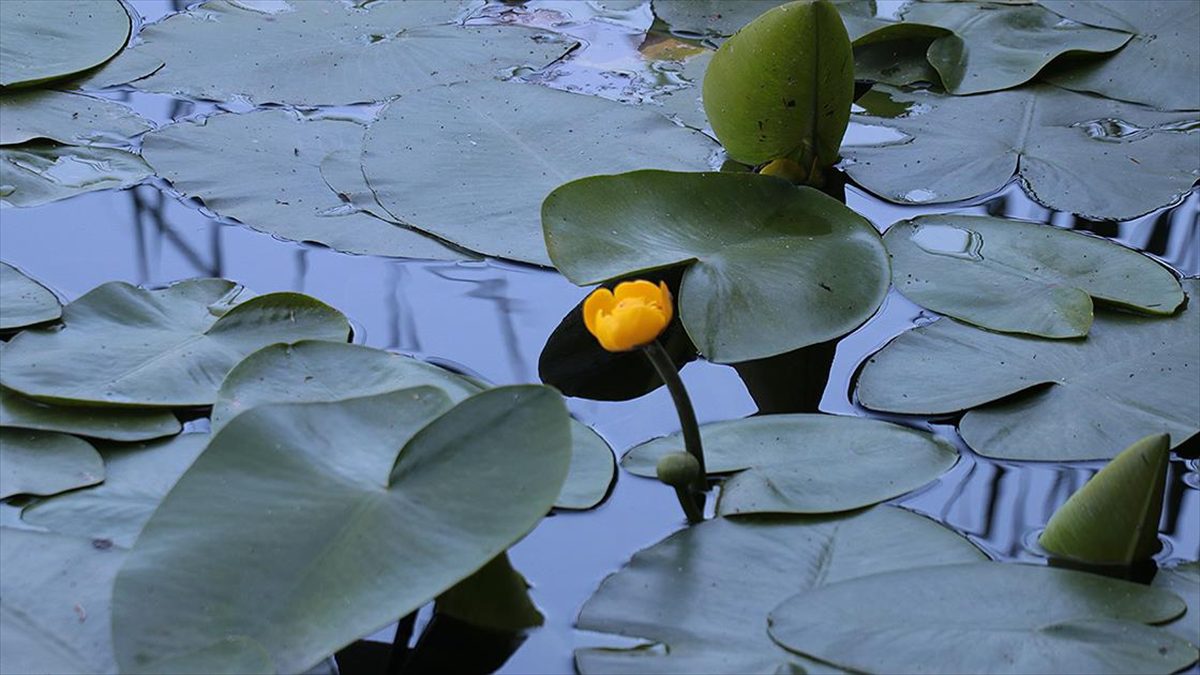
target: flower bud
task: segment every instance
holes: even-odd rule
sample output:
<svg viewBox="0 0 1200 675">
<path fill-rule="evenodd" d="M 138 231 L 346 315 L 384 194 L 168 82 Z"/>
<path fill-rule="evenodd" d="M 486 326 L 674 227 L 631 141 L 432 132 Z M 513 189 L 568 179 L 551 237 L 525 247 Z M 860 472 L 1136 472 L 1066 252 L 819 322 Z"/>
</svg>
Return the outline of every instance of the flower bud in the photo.
<svg viewBox="0 0 1200 675">
<path fill-rule="evenodd" d="M 690 454 L 686 452 L 675 452 L 663 456 L 658 462 L 656 468 L 657 477 L 662 482 L 677 488 L 682 488 L 692 484 L 699 478 L 700 470 L 699 462 Z"/>
</svg>

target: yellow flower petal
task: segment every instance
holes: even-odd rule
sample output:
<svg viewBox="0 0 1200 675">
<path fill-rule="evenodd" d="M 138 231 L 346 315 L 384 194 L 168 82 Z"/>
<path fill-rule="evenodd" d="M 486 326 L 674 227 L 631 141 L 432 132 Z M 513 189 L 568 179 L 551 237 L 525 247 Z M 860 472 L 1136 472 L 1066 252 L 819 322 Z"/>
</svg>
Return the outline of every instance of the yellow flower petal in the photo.
<svg viewBox="0 0 1200 675">
<path fill-rule="evenodd" d="M 597 315 L 601 312 L 610 312 L 616 301 L 612 292 L 605 288 L 599 288 L 589 295 L 585 301 L 583 307 L 583 316 L 585 325 L 589 332 L 596 336 L 597 333 Z"/>
</svg>

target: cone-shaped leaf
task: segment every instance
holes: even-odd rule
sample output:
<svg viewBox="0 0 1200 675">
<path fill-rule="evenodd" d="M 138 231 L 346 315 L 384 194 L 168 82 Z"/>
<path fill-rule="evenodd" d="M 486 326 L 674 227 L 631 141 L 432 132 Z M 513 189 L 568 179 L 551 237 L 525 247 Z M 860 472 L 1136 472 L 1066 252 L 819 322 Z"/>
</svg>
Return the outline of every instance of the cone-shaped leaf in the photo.
<svg viewBox="0 0 1200 675">
<path fill-rule="evenodd" d="M 1157 530 L 1162 509 L 1170 446 L 1168 434 L 1158 434 L 1145 437 L 1124 450 L 1054 513 L 1038 542 L 1055 555 L 1095 564 L 1126 564 L 1151 557 L 1158 549 Z"/>
</svg>

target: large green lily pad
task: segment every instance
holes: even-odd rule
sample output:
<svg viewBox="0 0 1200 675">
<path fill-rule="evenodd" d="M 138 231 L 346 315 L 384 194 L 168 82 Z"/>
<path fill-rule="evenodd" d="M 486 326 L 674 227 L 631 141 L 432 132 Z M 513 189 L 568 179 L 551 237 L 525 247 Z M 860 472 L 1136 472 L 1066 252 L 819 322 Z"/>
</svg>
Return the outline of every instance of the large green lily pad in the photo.
<svg viewBox="0 0 1200 675">
<path fill-rule="evenodd" d="M 125 559 L 126 551 L 117 547 L 95 545 L 92 540 L 4 527 L 0 529 L 0 673 L 103 674 L 117 672 L 111 644 L 111 591 L 115 575 Z"/>
<path fill-rule="evenodd" d="M 764 12 L 786 3 L 791 0 L 664 0 L 652 0 L 652 8 L 656 17 L 668 24 L 672 32 L 702 36 L 714 40 L 729 37 Z M 851 36 L 859 35 L 866 30 L 876 10 L 875 0 L 831 0 L 838 10 Z"/>
<path fill-rule="evenodd" d="M 574 44 L 547 32 L 520 27 L 443 25 L 454 19 L 459 3 L 409 2 L 370 3 L 356 8 L 340 2 L 291 1 L 283 12 L 260 12 L 241 3 L 213 0 L 147 27 L 139 33 L 140 43 L 117 58 L 114 68 L 127 58 L 138 58 L 140 63 L 160 60 L 166 65 L 131 85 L 147 91 L 215 100 L 244 99 L 256 104 L 339 105 L 384 100 L 435 84 L 508 75 L 522 65 L 539 68 L 562 56 Z"/>
<path fill-rule="evenodd" d="M 1185 1 L 1149 0 L 1130 2 L 1123 0 L 1042 0 L 1042 4 L 1062 16 L 1081 23 L 1135 33 L 1124 49 L 1107 58 L 1065 63 L 1048 75 L 1048 79 L 1057 85 L 1080 91 L 1094 92 L 1107 97 L 1139 103 L 1162 109 L 1200 111 L 1200 78 L 1195 77 L 1194 65 L 1200 57 L 1200 46 L 1196 38 L 1196 26 L 1200 24 L 1200 4 Z"/>
<path fill-rule="evenodd" d="M 70 433 L 93 438 L 120 441 L 140 441 L 178 434 L 182 427 L 180 421 L 169 411 L 126 408 L 72 406 L 53 405 L 31 399 L 4 387 L 0 387 L 0 427 L 9 427 Z"/>
<path fill-rule="evenodd" d="M 1200 133 L 1188 132 L 1200 124 L 1192 114 L 1163 113 L 1142 107 L 1079 94 L 1047 85 L 1032 85 L 1017 89 L 972 96 L 945 96 L 929 91 L 902 91 L 882 85 L 858 101 L 868 112 L 853 119 L 864 124 L 890 127 L 908 136 L 904 140 L 875 145 L 843 146 L 842 153 L 849 161 L 845 171 L 859 184 L 884 199 L 907 204 L 940 203 L 974 198 L 1000 189 L 1016 174 L 1031 197 L 1048 207 L 1099 220 L 1134 218 L 1166 205 L 1186 194 L 1200 175 Z M 896 106 L 907 112 L 896 117 Z"/>
<path fill-rule="evenodd" d="M 61 315 L 61 305 L 55 294 L 38 282 L 7 263 L 0 262 L 0 331 L 7 331 L 58 319 Z"/>
<path fill-rule="evenodd" d="M 234 304 L 243 287 L 221 278 L 183 281 L 161 290 L 144 290 L 119 281 L 101 285 L 64 308 L 62 330 L 28 329 L 8 344 L 0 370 L 0 383 L 23 394 L 50 402 L 158 407 L 210 406 L 214 401 L 220 384 L 230 369 L 245 356 L 268 344 L 306 339 L 346 340 L 350 325 L 341 313 L 309 296 L 293 293 L 272 293 Z"/>
<path fill-rule="evenodd" d="M 205 448 L 210 436 L 206 434 L 188 433 L 170 439 L 136 444 L 101 444 L 100 449 L 104 459 L 104 482 L 97 486 L 36 501 L 22 509 L 21 519 L 31 524 L 61 533 L 108 541 L 127 548 L 132 547 L 143 527 L 170 489 Z"/>
<path fill-rule="evenodd" d="M 0 147 L 0 200 L 19 207 L 36 206 L 97 190 L 128 188 L 140 182 L 154 173 L 140 156 L 122 150 L 100 147 L 60 145 L 44 143 L 32 143 Z"/>
<path fill-rule="evenodd" d="M 295 672 L 310 667 L 330 653 L 416 609 L 482 567 L 526 534 L 550 509 L 566 475 L 569 458 L 569 419 L 560 395 L 542 386 L 494 388 L 471 397 L 443 414 L 451 402 L 441 391 L 427 387 L 338 402 L 273 404 L 254 408 L 228 422 L 167 496 L 144 529 L 116 580 L 114 595 L 114 650 L 123 672 Z M 305 495 L 280 508 L 279 494 Z"/>
<path fill-rule="evenodd" d="M 556 267 L 575 284 L 591 284 L 673 265 L 688 264 L 677 300 L 683 326 L 702 354 L 711 361 L 727 363 L 763 358 L 843 336 L 865 321 L 879 307 L 891 279 L 886 254 L 875 227 L 842 204 L 812 188 L 793 186 L 781 179 L 749 173 L 675 173 L 660 171 L 638 171 L 620 175 L 587 177 L 559 187 L 546 200 L 541 211 L 547 249 Z"/>
<path fill-rule="evenodd" d="M 252 228 L 291 240 L 316 242 L 349 253 L 450 260 L 474 257 L 469 253 L 455 250 L 424 234 L 356 210 L 326 186 L 321 173 L 322 161 L 335 150 L 360 147 L 364 126 L 348 120 L 306 120 L 284 110 L 267 110 L 244 114 L 220 114 L 195 122 L 179 122 L 145 136 L 142 154 L 157 172 L 187 196 L 201 198 L 209 208 L 223 215 L 235 218 Z"/>
<path fill-rule="evenodd" d="M 0 87 L 31 85 L 84 71 L 105 62 L 122 49 L 131 32 L 131 20 L 121 3 L 116 0 L 4 0 L 0 6 Z"/>
<path fill-rule="evenodd" d="M 877 420 L 810 414 L 782 414 L 720 422 L 700 427 L 708 474 L 732 474 L 722 484 L 716 513 L 723 515 L 750 513 L 823 513 L 851 510 L 893 498 L 926 484 L 952 467 L 959 457 L 954 447 L 923 432 Z M 637 446 L 625 454 L 621 465 L 636 475 L 654 477 L 659 458 L 684 448 L 678 433 Z"/>
<path fill-rule="evenodd" d="M 528 84 L 483 81 L 431 89 L 398 99 L 382 111 L 365 136 L 362 164 L 367 180 L 384 208 L 396 219 L 480 253 L 543 265 L 550 263 L 538 217 L 538 206 L 551 190 L 568 181 L 595 174 L 614 173 L 648 167 L 683 170 L 705 170 L 718 146 L 700 132 L 679 127 L 657 113 L 591 96 L 579 95 Z M 470 198 L 447 198 L 448 194 L 470 195 Z"/>
<path fill-rule="evenodd" d="M 899 413 L 934 415 L 970 409 L 958 425 L 965 441 L 981 454 L 995 458 L 1062 461 L 1109 458 L 1149 434 L 1168 433 L 1175 447 L 1200 431 L 1200 400 L 1194 395 L 1200 362 L 1200 325 L 1194 305 L 1200 291 L 1200 279 L 1184 279 L 1183 287 L 1192 300 L 1186 308 L 1171 318 L 1151 318 L 1112 312 L 1098 314 L 1086 339 L 1065 341 L 1001 334 L 972 328 L 948 319 L 906 332 L 868 360 L 859 379 L 858 398 L 867 408 Z"/>
<path fill-rule="evenodd" d="M 248 356 L 231 371 L 222 383 L 212 414 L 213 429 L 218 430 L 232 418 L 250 408 L 269 403 L 333 401 L 385 393 L 418 386 L 438 387 L 454 403 L 486 389 L 486 385 L 417 359 L 358 345 L 320 341 L 302 341 L 291 345 L 279 344 L 266 347 Z M 601 437 L 581 422 L 571 420 L 572 448 L 570 469 L 555 507 L 569 509 L 589 509 L 602 502 L 615 476 L 615 463 L 611 449 Z"/>
<path fill-rule="evenodd" d="M 1159 568 L 1153 580 L 1153 585 L 1175 593 L 1187 603 L 1188 608 L 1184 615 L 1164 626 L 1178 636 L 1195 644 L 1200 644 L 1200 562 L 1193 561 L 1171 567 Z"/>
<path fill-rule="evenodd" d="M 776 646 L 768 636 L 766 615 L 783 598 L 806 589 L 891 570 L 985 560 L 985 556 L 965 539 L 928 519 L 893 507 L 884 506 L 863 512 L 821 517 L 761 517 L 715 518 L 685 529 L 640 552 L 620 571 L 608 577 L 582 608 L 577 623 L 577 628 L 651 641 L 663 648 L 583 649 L 576 652 L 576 664 L 581 673 L 669 672 L 674 673 L 797 673 L 797 668 L 828 669 Z"/>
<path fill-rule="evenodd" d="M 127 143 L 129 139 L 153 128 L 153 124 L 125 105 L 112 101 L 77 94 L 46 90 L 31 90 L 0 94 L 0 144 L 7 145 L 20 143 L 35 139 L 48 139 L 68 144 L 83 145 L 91 143 Z"/>
<path fill-rule="evenodd" d="M 1173 593 L 1098 575 L 1046 567 L 986 562 L 891 571 L 841 582 L 802 593 L 784 602 L 770 615 L 772 637 L 785 647 L 857 672 L 1006 673 L 1172 673 L 1194 662 L 1197 657 L 1196 647 L 1162 629 L 1144 625 L 1170 620 L 1184 611 L 1184 602 Z"/>
<path fill-rule="evenodd" d="M 6 428 L 0 428 L 0 500 L 17 494 L 50 495 L 101 482 L 104 478 L 104 467 L 100 456 L 90 444 L 81 439 L 62 433 Z"/>
<path fill-rule="evenodd" d="M 922 216 L 893 224 L 883 237 L 891 257 L 894 283 L 901 292 L 924 307 L 988 329 L 1057 338 L 1086 336 L 1093 319 L 1093 300 L 1155 315 L 1171 315 L 1185 299 L 1176 276 L 1151 258 L 1104 239 L 1041 224 L 980 216 L 950 214 Z"/>
</svg>

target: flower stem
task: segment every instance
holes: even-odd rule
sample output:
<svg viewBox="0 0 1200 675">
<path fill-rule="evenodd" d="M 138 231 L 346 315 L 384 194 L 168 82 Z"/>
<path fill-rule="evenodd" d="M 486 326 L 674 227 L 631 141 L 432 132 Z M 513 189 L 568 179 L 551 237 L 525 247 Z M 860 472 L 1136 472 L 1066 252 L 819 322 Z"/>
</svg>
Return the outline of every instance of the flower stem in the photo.
<svg viewBox="0 0 1200 675">
<path fill-rule="evenodd" d="M 704 521 L 702 506 L 703 493 L 698 494 L 685 487 L 674 487 L 677 497 L 689 524 L 696 524 Z"/>
<path fill-rule="evenodd" d="M 677 370 L 671 358 L 659 341 L 655 340 L 642 348 L 644 352 L 670 392 L 679 418 L 686 451 L 694 457 L 699 465 L 698 477 L 693 487 L 699 501 L 703 503 L 703 493 L 707 490 L 706 469 L 699 430 L 692 404 Z"/>
</svg>

